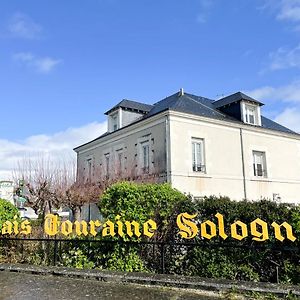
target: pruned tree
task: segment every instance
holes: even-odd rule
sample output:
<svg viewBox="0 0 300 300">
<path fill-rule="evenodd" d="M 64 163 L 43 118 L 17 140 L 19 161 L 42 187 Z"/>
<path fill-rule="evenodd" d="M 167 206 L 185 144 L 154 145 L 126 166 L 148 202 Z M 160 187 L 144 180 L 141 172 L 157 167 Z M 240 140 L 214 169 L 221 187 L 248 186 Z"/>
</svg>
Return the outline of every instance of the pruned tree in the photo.
<svg viewBox="0 0 300 300">
<path fill-rule="evenodd" d="M 27 201 L 27 205 L 33 208 L 36 214 L 44 217 L 44 215 L 50 212 L 54 209 L 57 209 L 61 207 L 63 203 L 60 193 L 63 186 L 71 186 L 75 181 L 75 164 L 71 160 L 69 163 L 63 162 L 59 163 L 48 156 L 39 156 L 35 158 L 25 158 L 17 163 L 17 167 L 13 174 L 14 181 L 18 184 L 20 179 L 25 183 L 22 189 L 19 187 L 16 194 L 22 195 Z"/>
<path fill-rule="evenodd" d="M 73 215 L 76 220 L 80 220 L 81 216 L 82 208 L 84 204 L 96 202 L 99 198 L 100 195 L 103 191 L 102 187 L 98 184 L 93 183 L 79 184 L 75 183 L 71 185 L 62 189 L 57 193 L 63 205 L 71 209 Z"/>
</svg>

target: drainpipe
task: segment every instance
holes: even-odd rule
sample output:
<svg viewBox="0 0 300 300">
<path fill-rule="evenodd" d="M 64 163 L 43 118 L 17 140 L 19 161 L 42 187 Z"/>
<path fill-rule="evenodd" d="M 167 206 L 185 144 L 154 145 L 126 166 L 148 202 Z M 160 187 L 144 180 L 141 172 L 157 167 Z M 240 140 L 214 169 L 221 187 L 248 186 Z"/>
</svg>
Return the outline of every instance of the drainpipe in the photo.
<svg viewBox="0 0 300 300">
<path fill-rule="evenodd" d="M 244 197 L 244 199 L 247 199 L 246 181 L 245 174 L 245 168 L 244 153 L 243 136 L 243 132 L 241 127 L 240 130 L 240 138 L 241 148 L 242 164 L 243 181 Z"/>
<path fill-rule="evenodd" d="M 170 184 L 172 184 L 171 173 L 171 163 L 170 146 L 170 126 L 169 115 L 167 115 L 166 118 L 165 129 L 166 147 L 166 164 L 167 182 Z"/>
</svg>

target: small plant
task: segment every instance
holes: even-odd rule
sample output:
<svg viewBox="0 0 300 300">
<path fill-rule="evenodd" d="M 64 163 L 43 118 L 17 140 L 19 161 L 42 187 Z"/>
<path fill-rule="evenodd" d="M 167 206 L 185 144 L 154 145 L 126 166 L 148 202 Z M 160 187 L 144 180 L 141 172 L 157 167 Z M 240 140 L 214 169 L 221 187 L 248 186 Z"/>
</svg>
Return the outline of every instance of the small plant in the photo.
<svg viewBox="0 0 300 300">
<path fill-rule="evenodd" d="M 68 253 L 64 253 L 62 256 L 63 265 L 69 267 L 74 267 L 80 269 L 90 269 L 94 268 L 94 263 L 88 259 L 88 257 L 84 254 L 83 250 L 79 249 L 71 249 Z"/>
</svg>

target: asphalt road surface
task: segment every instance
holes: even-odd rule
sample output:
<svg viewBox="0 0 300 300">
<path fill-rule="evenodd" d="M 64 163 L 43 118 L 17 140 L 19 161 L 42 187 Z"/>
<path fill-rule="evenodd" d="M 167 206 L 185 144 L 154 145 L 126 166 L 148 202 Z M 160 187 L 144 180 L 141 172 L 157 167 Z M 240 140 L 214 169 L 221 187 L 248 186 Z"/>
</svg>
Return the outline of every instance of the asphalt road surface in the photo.
<svg viewBox="0 0 300 300">
<path fill-rule="evenodd" d="M 26 274 L 22 273 L 0 272 L 0 300 L 28 300 L 59 299 L 96 299 L 105 300 L 109 299 L 124 300 L 136 300 L 134 299 L 149 300 L 155 299 L 162 300 L 170 299 L 175 300 L 212 300 L 221 299 L 208 295 L 204 295 L 198 292 L 189 291 L 182 289 L 172 289 L 160 287 L 150 287 L 138 285 L 123 284 L 99 282 L 94 280 L 76 279 L 63 277 Z"/>
</svg>

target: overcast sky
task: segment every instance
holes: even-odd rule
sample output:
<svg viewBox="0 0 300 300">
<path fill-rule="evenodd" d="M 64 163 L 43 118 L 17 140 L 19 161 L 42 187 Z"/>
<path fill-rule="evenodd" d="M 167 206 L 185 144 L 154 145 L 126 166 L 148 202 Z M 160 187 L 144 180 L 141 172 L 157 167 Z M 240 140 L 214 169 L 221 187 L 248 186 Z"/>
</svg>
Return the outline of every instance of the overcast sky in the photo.
<svg viewBox="0 0 300 300">
<path fill-rule="evenodd" d="M 237 91 L 244 91 L 265 103 L 263 114 L 300 133 L 300 0 L 230 0 L 102 0 L 76 1 L 72 0 L 24 1 L 0 1 L 0 95 L 1 107 L 0 130 L 0 179 L 8 176 L 16 161 L 25 156 L 46 153 L 59 157 L 63 155 L 72 155 L 72 148 L 100 135 L 106 128 L 104 112 L 123 98 L 153 103 L 183 88 L 190 93 L 216 99 Z"/>
</svg>

